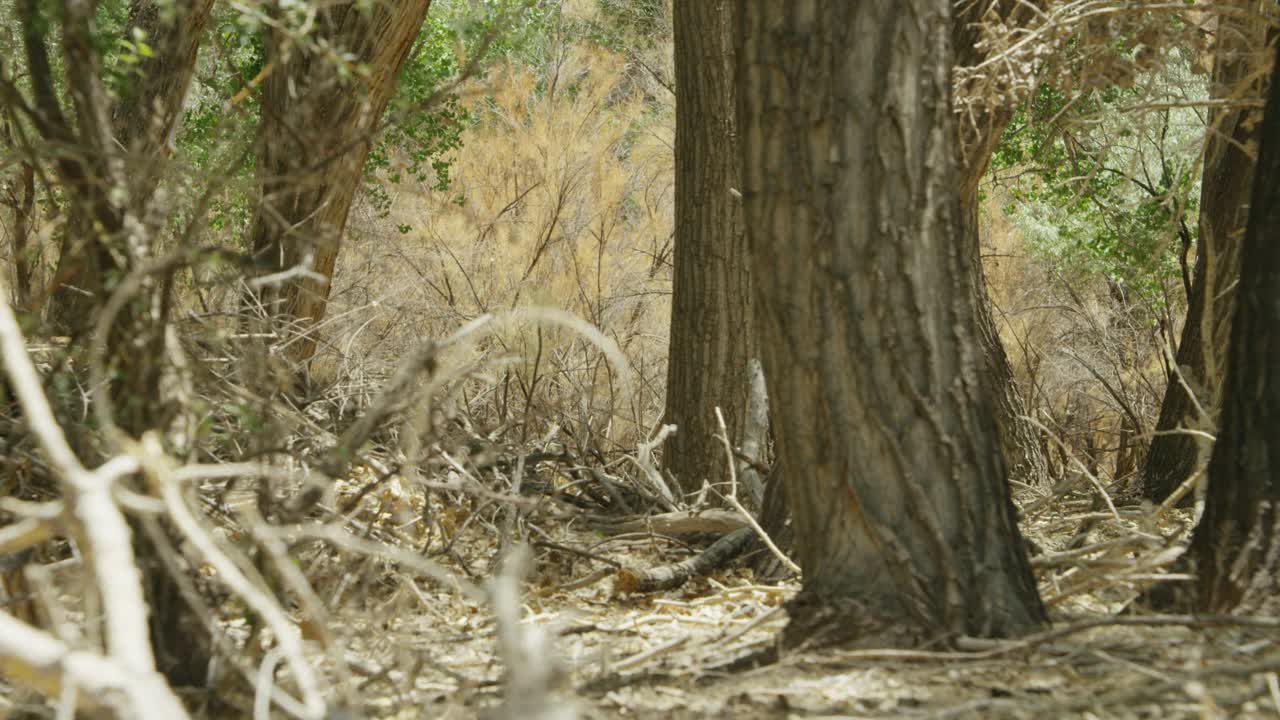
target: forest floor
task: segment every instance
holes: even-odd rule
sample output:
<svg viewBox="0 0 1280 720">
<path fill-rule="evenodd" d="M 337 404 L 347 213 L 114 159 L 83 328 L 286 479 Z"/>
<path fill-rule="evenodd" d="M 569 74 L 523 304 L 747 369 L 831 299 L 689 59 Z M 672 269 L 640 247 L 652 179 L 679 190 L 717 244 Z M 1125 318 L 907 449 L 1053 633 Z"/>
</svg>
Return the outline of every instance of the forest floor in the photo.
<svg viewBox="0 0 1280 720">
<path fill-rule="evenodd" d="M 1054 625 L 1042 634 L 1016 641 L 973 641 L 960 650 L 841 650 L 787 654 L 774 664 L 733 673 L 723 670 L 731 661 L 770 648 L 787 620 L 782 604 L 798 590 L 797 582 L 760 583 L 740 564 L 666 592 L 633 596 L 617 593 L 612 576 L 616 566 L 649 568 L 689 557 L 688 545 L 650 532 L 608 537 L 573 520 L 540 521 L 532 535 L 537 559 L 523 597 L 523 623 L 543 628 L 553 638 L 557 656 L 534 659 L 557 664 L 555 700 L 587 717 L 688 718 L 856 717 L 1149 718 L 1276 717 L 1280 712 L 1280 632 L 1276 623 L 1152 614 L 1130 608 L 1137 588 L 1170 575 L 1166 569 L 1186 538 L 1190 511 L 1170 510 L 1157 522 L 1148 506 L 1092 513 L 1089 499 L 1063 497 L 1052 504 L 1029 492 L 1022 498 L 1025 534 L 1038 546 L 1033 561 Z M 501 701 L 502 664 L 495 649 L 495 624 L 486 607 L 461 601 L 447 588 L 398 575 L 399 582 L 382 597 L 342 618 L 349 654 L 367 665 L 358 684 L 368 717 L 480 717 Z M 497 527 L 480 522 L 452 547 L 450 563 L 483 577 L 500 557 Z M 1105 515 L 1091 533 L 1077 537 L 1081 520 Z"/>
<path fill-rule="evenodd" d="M 333 684 L 332 695 L 356 710 L 350 717 L 383 718 L 694 718 L 1259 718 L 1280 716 L 1280 619 L 1156 615 L 1134 604 L 1139 589 L 1158 579 L 1177 579 L 1169 570 L 1186 540 L 1192 512 L 1170 509 L 1157 520 L 1151 507 L 1118 507 L 1099 514 L 1089 497 L 1022 493 L 1023 531 L 1034 546 L 1032 561 L 1053 622 L 1043 633 L 1012 641 L 964 640 L 951 649 L 845 649 L 784 653 L 776 662 L 743 670 L 727 669 L 734 661 L 770 650 L 787 620 L 784 604 L 798 589 L 798 582 L 761 583 L 741 561 L 669 592 L 624 594 L 617 587 L 618 568 L 653 568 L 688 558 L 698 544 L 649 531 L 606 534 L 589 526 L 586 513 L 540 512 L 533 498 L 520 518 L 479 497 L 406 492 L 393 482 L 372 493 L 367 479 L 342 483 L 338 500 L 360 497 L 358 510 L 345 515 L 349 533 L 382 543 L 372 557 L 323 545 L 298 553 L 300 564 L 331 612 L 321 633 L 301 622 L 308 639 L 337 638 L 327 654 L 314 642 L 311 656 Z M 466 582 L 487 588 L 492 599 L 506 553 L 500 539 L 517 524 L 534 551 L 519 603 L 526 663 L 551 678 L 545 704 L 561 714 L 535 714 L 501 706 L 511 654 L 501 650 L 502 627 L 486 600 L 457 591 Z M 189 698 L 206 719 L 252 717 L 252 698 L 218 692 Z M 459 580 L 454 586 L 389 561 L 424 549 Z M 224 596 L 223 628 L 242 648 L 252 632 L 247 614 Z M 236 491 L 223 498 L 228 507 L 252 501 L 251 492 Z M 0 684 L 0 718 L 11 701 L 26 702 Z M 1097 520 L 1090 532 L 1080 533 L 1081 520 Z M 435 517 L 434 538 L 420 519 Z"/>
</svg>

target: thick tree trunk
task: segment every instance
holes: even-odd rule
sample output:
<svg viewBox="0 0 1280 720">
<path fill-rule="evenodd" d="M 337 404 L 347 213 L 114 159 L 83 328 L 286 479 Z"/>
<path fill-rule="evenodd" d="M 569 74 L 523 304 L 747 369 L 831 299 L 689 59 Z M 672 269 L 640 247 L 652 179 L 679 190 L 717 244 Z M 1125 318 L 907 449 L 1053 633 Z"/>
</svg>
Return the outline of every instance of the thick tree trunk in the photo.
<svg viewBox="0 0 1280 720">
<path fill-rule="evenodd" d="M 1199 439 L 1178 429 L 1210 430 L 1219 403 L 1240 267 L 1240 243 L 1244 232 L 1254 171 L 1254 155 L 1261 112 L 1258 108 L 1225 106 L 1214 109 L 1206 142 L 1200 208 L 1200 232 L 1196 266 L 1183 334 L 1175 356 L 1176 366 L 1197 396 L 1194 400 L 1176 373 L 1171 373 L 1153 439 L 1142 470 L 1143 494 L 1152 500 L 1163 501 L 1194 471 L 1201 456 Z M 1238 101 L 1260 97 L 1265 93 L 1266 23 L 1260 19 L 1274 12 L 1274 4 L 1266 0 L 1232 0 L 1229 4 L 1253 11 L 1251 16 L 1219 15 L 1211 96 L 1218 101 Z M 1201 418 L 1197 404 L 1211 417 Z"/>
<path fill-rule="evenodd" d="M 308 360 L 316 350 L 315 325 L 323 319 L 342 236 L 376 128 L 395 89 L 397 76 L 426 15 L 431 0 L 387 0 L 371 4 L 347 1 L 320 6 L 313 36 L 296 43 L 287 29 L 272 27 L 265 54 L 269 69 L 261 97 L 262 108 L 257 143 L 257 175 L 262 194 L 252 227 L 252 247 L 260 262 L 274 273 L 309 264 L 310 273 L 268 288 L 261 297 L 288 330 L 287 355 L 294 360 Z M 349 52 L 350 60 L 339 64 L 334 56 Z"/>
<path fill-rule="evenodd" d="M 1280 445 L 1275 440 L 1280 421 L 1280 241 L 1280 106 L 1280 78 L 1273 72 L 1261 135 L 1261 147 L 1243 250 L 1244 261 L 1237 293 L 1237 305 L 1229 347 L 1220 429 L 1209 466 L 1209 487 L 1204 514 L 1192 537 L 1191 552 L 1198 569 L 1198 609 L 1205 612 L 1240 611 L 1270 615 L 1280 610 L 1280 483 Z"/>
<path fill-rule="evenodd" d="M 957 195 L 954 118 L 950 106 L 950 3 L 946 0 L 867 0 L 860 2 L 738 0 L 738 115 L 745 215 L 753 264 L 762 351 L 793 518 L 797 558 L 804 572 L 802 591 L 794 602 L 788 640 L 858 640 L 912 642 L 941 633 L 1015 636 L 1046 621 L 1016 524 L 991 410 L 989 381 L 977 347 L 975 296 Z M 894 627 L 911 637 L 885 638 L 881 633 Z"/>
<path fill-rule="evenodd" d="M 967 254 L 978 317 L 979 342 L 993 395 L 993 405 L 999 437 L 999 444 L 1011 481 L 1031 485 L 1043 484 L 1048 476 L 1047 464 L 1037 431 L 1027 418 L 1028 412 L 992 315 L 982 263 L 979 227 L 979 185 L 1002 134 L 1013 116 L 1014 108 L 1004 105 L 975 104 L 957 114 L 961 212 L 963 220 L 962 244 Z M 1045 4 L 1040 0 L 1032 4 L 1023 0 L 974 0 L 957 3 L 952 29 L 956 66 L 975 66 L 986 60 L 986 53 L 979 48 L 980 33 L 977 23 L 998 18 L 1007 24 L 1016 25 L 1026 22 L 1036 12 L 1033 6 Z"/>
<path fill-rule="evenodd" d="M 676 85 L 675 188 L 675 237 L 672 309 L 666 407 L 667 421 L 678 425 L 678 431 L 665 444 L 665 464 L 688 494 L 697 491 L 705 480 L 716 484 L 726 479 L 726 452 L 717 437 L 716 407 L 721 407 L 731 442 L 740 442 L 749 391 L 748 360 L 755 353 L 751 308 L 751 280 L 738 200 L 731 195 L 738 183 L 732 80 L 732 49 L 729 34 L 729 0 L 678 0 L 673 7 Z"/>
</svg>

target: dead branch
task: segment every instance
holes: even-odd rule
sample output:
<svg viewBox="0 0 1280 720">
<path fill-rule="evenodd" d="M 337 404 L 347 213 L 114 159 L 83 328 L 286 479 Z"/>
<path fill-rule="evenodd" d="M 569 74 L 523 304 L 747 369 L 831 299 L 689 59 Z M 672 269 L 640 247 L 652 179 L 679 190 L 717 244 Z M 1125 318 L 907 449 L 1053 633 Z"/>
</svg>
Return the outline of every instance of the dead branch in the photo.
<svg viewBox="0 0 1280 720">
<path fill-rule="evenodd" d="M 69 532 L 76 540 L 95 579 L 104 610 L 109 658 L 124 672 L 136 676 L 139 682 L 164 686 L 165 702 L 179 709 L 171 717 L 180 718 L 186 715 L 179 702 L 157 676 L 147 628 L 147 607 L 133 555 L 129 529 L 112 496 L 112 489 L 117 480 L 137 470 L 138 464 L 133 458 L 121 456 L 111 459 L 93 471 L 84 468 L 69 446 L 41 389 L 43 385 L 26 351 L 25 341 L 12 310 L 7 303 L 0 303 L 0 352 L 14 392 L 22 407 L 28 424 L 66 495 L 67 511 L 63 518 Z M 49 646 L 43 646 L 46 651 L 57 650 Z M 137 707 L 139 714 L 148 705 Z"/>
<path fill-rule="evenodd" d="M 663 591 L 680 587 L 691 578 L 705 575 L 724 566 L 743 553 L 750 544 L 754 531 L 749 527 L 741 527 L 724 535 L 698 555 L 678 563 L 647 569 L 624 569 L 619 571 L 615 585 L 616 591 L 624 593 L 643 593 Z"/>
<path fill-rule="evenodd" d="M 495 717 L 513 720 L 575 720 L 578 716 L 576 705 L 570 702 L 558 702 L 551 694 L 561 671 L 556 662 L 552 643 L 555 633 L 546 627 L 521 623 L 522 605 L 521 587 L 530 559 L 528 546 L 521 545 L 506 556 L 502 573 L 489 584 L 488 590 L 497 625 L 498 650 L 505 664 L 503 705 Z"/>
<path fill-rule="evenodd" d="M 747 525 L 739 513 L 725 510 L 708 510 L 697 513 L 686 511 L 664 513 L 645 517 L 622 520 L 605 519 L 590 523 L 593 528 L 610 535 L 651 532 L 663 535 L 681 537 L 701 535 L 725 535 Z"/>
</svg>

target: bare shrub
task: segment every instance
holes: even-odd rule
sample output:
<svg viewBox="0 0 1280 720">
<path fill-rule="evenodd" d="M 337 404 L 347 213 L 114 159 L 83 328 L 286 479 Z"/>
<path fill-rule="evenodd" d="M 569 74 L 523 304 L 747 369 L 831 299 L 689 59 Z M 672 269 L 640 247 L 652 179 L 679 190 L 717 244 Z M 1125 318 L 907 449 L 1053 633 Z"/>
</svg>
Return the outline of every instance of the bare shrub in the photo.
<svg viewBox="0 0 1280 720">
<path fill-rule="evenodd" d="M 518 427 L 521 439 L 540 434 L 555 422 L 585 442 L 581 449 L 599 453 L 634 446 L 657 421 L 662 399 L 669 302 L 669 257 L 671 237 L 672 133 L 669 97 L 647 95 L 621 56 L 585 43 L 571 46 L 544 68 L 503 66 L 487 80 L 487 95 L 470 100 L 475 123 L 463 134 L 466 151 L 454 159 L 449 190 L 385 184 L 394 199 L 388 222 L 363 212 L 335 281 L 332 339 L 322 360 L 354 377 L 353 357 L 370 366 L 384 365 L 417 338 L 438 336 L 468 318 L 523 306 L 558 307 L 583 319 L 617 342 L 638 375 L 634 396 L 621 397 L 617 378 L 601 354 L 572 331 L 516 321 L 476 348 L 480 355 L 501 358 L 493 386 L 483 391 L 478 385 L 461 394 L 473 419 Z M 384 229 L 390 224 L 405 231 L 398 237 Z"/>
</svg>

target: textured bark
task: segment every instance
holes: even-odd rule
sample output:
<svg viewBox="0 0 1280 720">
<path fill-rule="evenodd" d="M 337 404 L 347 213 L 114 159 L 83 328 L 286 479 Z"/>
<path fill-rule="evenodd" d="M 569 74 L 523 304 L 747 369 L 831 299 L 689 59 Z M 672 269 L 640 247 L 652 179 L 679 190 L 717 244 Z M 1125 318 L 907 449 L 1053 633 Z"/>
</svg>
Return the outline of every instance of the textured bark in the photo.
<svg viewBox="0 0 1280 720">
<path fill-rule="evenodd" d="M 126 208 L 144 220 L 171 152 L 172 140 L 195 67 L 196 56 L 212 6 L 212 0 L 176 0 L 170 23 L 165 21 L 155 0 L 133 0 L 130 5 L 129 25 L 144 30 L 153 55 L 140 61 L 137 81 L 109 112 L 109 122 L 94 119 L 115 138 L 110 142 L 92 142 L 99 129 L 82 129 L 80 138 L 93 148 L 97 157 L 90 162 L 100 168 L 111 160 L 129 169 L 119 177 L 127 186 L 127 200 L 112 209 L 112 219 L 78 213 L 70 218 L 61 243 L 49 317 L 56 328 L 75 334 L 88 330 L 96 309 L 106 301 L 106 282 L 126 271 L 120 259 L 128 253 L 111 245 L 120 242 L 121 215 Z M 101 171 L 91 178 L 94 193 L 105 195 L 115 184 Z"/>
<path fill-rule="evenodd" d="M 1229 346 L 1221 424 L 1209 467 L 1210 484 L 1203 517 L 1194 532 L 1190 549 L 1198 568 L 1198 609 L 1208 612 L 1237 611 L 1271 615 L 1280 609 L 1280 496 L 1280 445 L 1276 441 L 1276 430 L 1280 425 L 1280 242 L 1280 99 L 1280 78 L 1273 74 L 1261 132 L 1262 143 L 1243 247 L 1244 262 L 1237 294 L 1237 306 Z"/>
<path fill-rule="evenodd" d="M 1194 471 L 1201 452 L 1196 436 L 1177 432 L 1178 428 L 1211 429 L 1219 402 L 1240 266 L 1240 247 L 1247 218 L 1261 110 L 1253 107 L 1215 107 L 1210 119 L 1210 128 L 1206 142 L 1200 208 L 1200 232 L 1195 273 L 1183 333 L 1175 358 L 1176 365 L 1210 418 L 1201 418 L 1193 399 L 1175 373 L 1171 373 L 1152 441 L 1142 471 L 1143 494 L 1154 501 L 1163 501 Z M 1266 23 L 1261 19 L 1274 12 L 1274 4 L 1266 0 L 1232 0 L 1229 4 L 1253 11 L 1249 16 L 1219 16 L 1211 94 L 1214 99 L 1224 100 L 1257 98 L 1264 95 L 1268 55 L 1265 51 Z"/>
<path fill-rule="evenodd" d="M 371 4 L 347 1 L 320 5 L 313 36 L 297 44 L 286 30 L 274 26 L 267 41 L 266 60 L 270 71 L 263 84 L 261 117 L 257 141 L 257 179 L 262 194 L 252 227 L 252 247 L 260 263 L 275 273 L 309 262 L 313 277 L 301 277 L 267 289 L 262 298 L 286 327 L 293 322 L 287 353 L 294 360 L 308 360 L 315 352 L 314 326 L 324 317 L 341 239 L 378 122 L 393 94 L 397 75 L 424 21 L 431 0 L 386 0 Z M 351 60 L 339 66 L 333 55 L 348 52 Z M 368 69 L 346 78 L 354 66 Z M 273 13 L 280 15 L 280 5 L 273 4 Z"/>
<path fill-rule="evenodd" d="M 665 463 L 686 493 L 696 492 L 705 480 L 716 484 L 727 479 L 726 454 L 719 439 L 715 407 L 721 407 L 731 442 L 737 446 L 741 438 L 749 390 L 748 361 L 754 354 L 750 275 L 738 201 L 731 195 L 737 180 L 728 0 L 678 0 L 673 7 L 676 87 L 675 186 L 675 233 L 672 311 L 666 406 L 667 420 L 679 429 L 665 444 Z"/>
<path fill-rule="evenodd" d="M 1042 484 L 1048 476 L 1047 464 L 1038 433 L 1027 418 L 1028 412 L 992 314 L 982 263 L 979 227 L 979 183 L 986 171 L 993 153 L 1014 112 L 1011 106 L 978 104 L 957 115 L 961 211 L 964 222 L 962 239 L 971 272 L 979 330 L 978 338 L 993 394 L 993 408 L 999 435 L 999 444 L 1011 481 L 1032 485 Z M 980 36 L 977 22 L 997 18 L 1010 25 L 1025 23 L 1035 12 L 1035 7 L 1045 3 L 1020 0 L 971 0 L 956 3 L 952 32 L 956 66 L 975 66 L 986 60 L 986 53 L 977 47 Z"/>
<path fill-rule="evenodd" d="M 124 150 L 129 173 L 127 178 L 133 210 L 141 217 L 161 179 L 162 173 L 171 154 L 173 138 L 196 65 L 197 54 L 214 0 L 177 0 L 173 4 L 171 21 L 167 22 L 155 0 L 133 0 L 130 6 L 130 26 L 142 29 L 154 53 L 139 64 L 140 75 L 126 97 L 116 105 L 112 120 L 114 133 Z"/>
<path fill-rule="evenodd" d="M 1045 618 L 1017 527 L 991 411 L 990 390 L 977 345 L 971 271 L 963 245 L 950 93 L 950 3 L 945 0 L 868 0 L 857 2 L 738 0 L 737 95 L 745 219 L 753 265 L 760 341 L 793 519 L 796 557 L 805 574 L 786 640 L 915 642 L 942 634 L 1015 635 L 1043 625 Z M 891 628 L 907 636 L 884 637 Z"/>
</svg>

